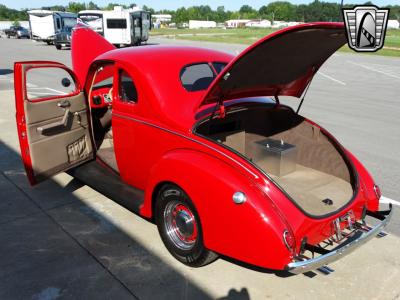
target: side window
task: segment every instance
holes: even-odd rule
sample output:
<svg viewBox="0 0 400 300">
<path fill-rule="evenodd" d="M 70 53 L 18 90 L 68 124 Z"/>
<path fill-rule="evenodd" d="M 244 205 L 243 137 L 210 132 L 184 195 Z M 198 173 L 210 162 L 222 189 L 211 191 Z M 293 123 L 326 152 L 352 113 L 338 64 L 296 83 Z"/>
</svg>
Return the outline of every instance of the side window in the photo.
<svg viewBox="0 0 400 300">
<path fill-rule="evenodd" d="M 29 100 L 33 100 L 46 98 L 50 98 L 63 97 L 77 93 L 77 87 L 72 77 L 69 72 L 64 69 L 55 67 L 44 67 L 42 68 L 32 68 L 27 70 L 26 75 L 26 84 L 27 96 Z"/>
<path fill-rule="evenodd" d="M 119 83 L 118 81 L 119 90 L 118 92 L 120 101 L 128 103 L 137 103 L 138 101 L 138 97 L 136 88 L 134 82 L 130 76 L 126 71 L 120 69 L 119 74 Z"/>
<path fill-rule="evenodd" d="M 214 74 L 210 66 L 206 63 L 197 64 L 191 65 L 184 67 L 181 71 L 181 81 L 183 86 L 186 90 L 191 92 L 203 90 L 207 89 L 209 85 L 210 85 L 214 78 Z"/>
<path fill-rule="evenodd" d="M 126 19 L 107 19 L 107 27 L 110 29 L 123 29 L 127 28 L 127 23 Z"/>
<path fill-rule="evenodd" d="M 57 18 L 56 21 L 57 25 L 57 29 L 60 29 L 61 27 L 60 19 Z"/>
</svg>

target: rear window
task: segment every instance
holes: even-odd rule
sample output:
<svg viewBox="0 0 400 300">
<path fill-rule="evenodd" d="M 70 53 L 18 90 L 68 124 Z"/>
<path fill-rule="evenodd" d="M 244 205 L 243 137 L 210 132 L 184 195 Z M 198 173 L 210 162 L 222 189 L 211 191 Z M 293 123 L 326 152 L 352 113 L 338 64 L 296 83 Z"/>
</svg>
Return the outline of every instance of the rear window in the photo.
<svg viewBox="0 0 400 300">
<path fill-rule="evenodd" d="M 213 71 L 208 63 L 199 63 L 201 64 L 196 64 L 184 67 L 181 71 L 181 75 L 180 77 L 183 87 L 188 91 L 192 92 L 197 91 L 206 90 L 213 80 L 215 76 Z"/>
<path fill-rule="evenodd" d="M 180 77 L 182 85 L 187 91 L 192 92 L 206 90 L 214 79 L 216 75 L 220 73 L 226 65 L 226 63 L 218 62 L 213 62 L 212 67 L 207 63 L 201 63 L 189 65 L 184 67 L 181 71 Z"/>
</svg>

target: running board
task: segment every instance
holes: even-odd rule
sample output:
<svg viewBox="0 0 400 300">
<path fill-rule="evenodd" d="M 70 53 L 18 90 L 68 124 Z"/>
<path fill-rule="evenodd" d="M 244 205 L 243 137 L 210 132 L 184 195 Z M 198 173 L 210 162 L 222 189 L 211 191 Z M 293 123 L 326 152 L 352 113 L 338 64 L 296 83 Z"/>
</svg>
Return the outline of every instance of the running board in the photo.
<svg viewBox="0 0 400 300">
<path fill-rule="evenodd" d="M 144 201 L 144 192 L 125 183 L 121 180 L 120 176 L 105 167 L 101 166 L 97 161 L 91 161 L 66 172 L 70 175 L 81 181 L 95 190 L 109 198 L 118 204 L 135 213 L 140 214 L 140 208 Z"/>
</svg>

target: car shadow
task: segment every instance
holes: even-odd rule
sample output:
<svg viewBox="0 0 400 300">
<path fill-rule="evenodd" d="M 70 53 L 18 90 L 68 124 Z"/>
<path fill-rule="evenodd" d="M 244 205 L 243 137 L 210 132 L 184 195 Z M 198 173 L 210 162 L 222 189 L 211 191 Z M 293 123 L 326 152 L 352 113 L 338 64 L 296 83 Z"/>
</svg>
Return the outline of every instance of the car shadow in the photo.
<svg viewBox="0 0 400 300">
<path fill-rule="evenodd" d="M 19 154 L 0 140 L 0 194 L 9 196 L 0 205 L 0 226 L 0 278 L 8 278 L 0 291 L 0 298 L 32 298 L 44 292 L 50 287 L 54 287 L 62 294 L 75 298 L 119 298 L 170 299 L 182 298 L 189 299 L 214 299 L 206 290 L 187 276 L 186 271 L 179 270 L 173 262 L 169 262 L 146 245 L 134 233 L 136 224 L 141 222 L 140 231 L 146 230 L 154 236 L 155 226 L 129 212 L 105 197 L 101 196 L 79 181 L 64 174 L 33 187 L 29 186 Z M 250 299 L 247 287 L 240 290 L 231 289 L 226 291 L 226 296 L 218 299 Z M 258 272 L 273 274 L 280 277 L 287 277 L 291 274 L 262 269 L 223 257 L 227 261 Z"/>
</svg>

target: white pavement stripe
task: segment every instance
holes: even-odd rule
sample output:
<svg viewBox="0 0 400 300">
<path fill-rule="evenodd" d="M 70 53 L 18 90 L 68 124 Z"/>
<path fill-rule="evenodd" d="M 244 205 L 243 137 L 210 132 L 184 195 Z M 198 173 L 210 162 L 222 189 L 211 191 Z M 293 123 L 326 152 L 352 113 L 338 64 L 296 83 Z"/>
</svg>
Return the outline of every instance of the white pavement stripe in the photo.
<svg viewBox="0 0 400 300">
<path fill-rule="evenodd" d="M 350 61 L 346 61 L 354 65 L 361 67 L 365 69 L 379 73 L 396 79 L 400 79 L 400 76 L 392 75 L 394 74 L 389 73 L 376 69 L 372 67 L 357 63 Z"/>
<path fill-rule="evenodd" d="M 35 92 L 37 91 L 33 92 L 28 92 L 29 95 L 54 95 L 54 93 L 39 92 Z"/>
<path fill-rule="evenodd" d="M 58 93 L 62 95 L 67 95 L 67 93 L 54 89 L 46 87 L 47 90 L 52 91 Z"/>
<path fill-rule="evenodd" d="M 318 73 L 326 78 L 331 80 L 342 85 L 346 85 L 347 84 L 343 82 L 328 75 L 323 73 L 324 72 L 318 71 Z"/>
<path fill-rule="evenodd" d="M 400 202 L 383 196 L 381 196 L 380 201 L 380 203 L 384 203 L 388 204 L 390 203 L 397 206 L 400 206 Z"/>
</svg>

